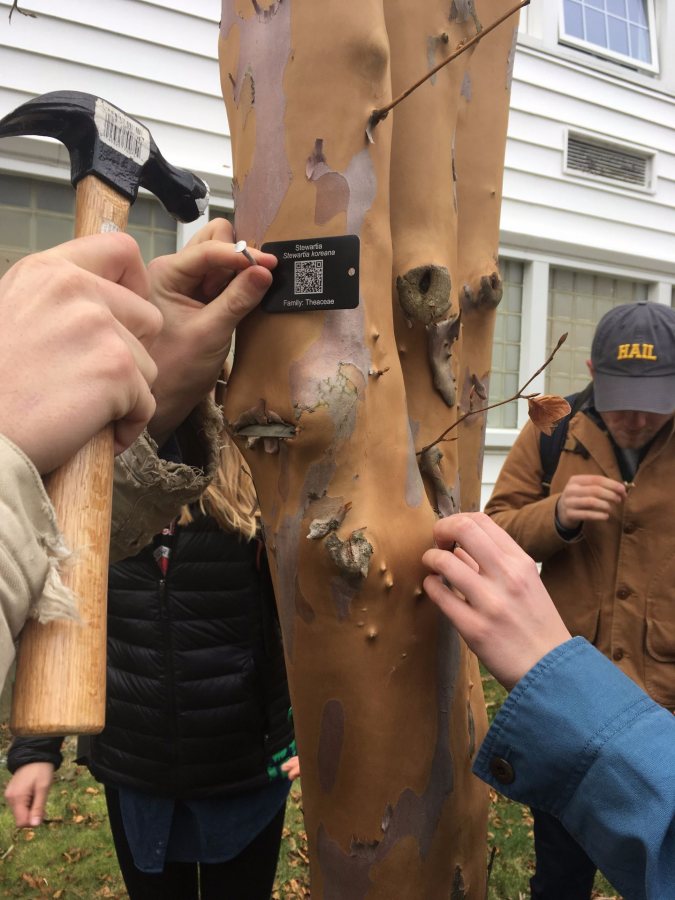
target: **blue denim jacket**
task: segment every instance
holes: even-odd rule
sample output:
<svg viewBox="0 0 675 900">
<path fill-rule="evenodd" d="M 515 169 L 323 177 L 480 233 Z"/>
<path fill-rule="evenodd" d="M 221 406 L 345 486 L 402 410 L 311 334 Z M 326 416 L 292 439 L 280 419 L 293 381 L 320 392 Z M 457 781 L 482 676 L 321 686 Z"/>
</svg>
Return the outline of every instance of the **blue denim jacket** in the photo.
<svg viewBox="0 0 675 900">
<path fill-rule="evenodd" d="M 474 764 L 474 772 L 506 796 L 556 815 L 610 881 L 628 900 L 672 900 L 675 896 L 675 717 L 658 705 L 583 638 L 574 638 L 549 653 L 516 685 L 493 722 Z"/>
</svg>

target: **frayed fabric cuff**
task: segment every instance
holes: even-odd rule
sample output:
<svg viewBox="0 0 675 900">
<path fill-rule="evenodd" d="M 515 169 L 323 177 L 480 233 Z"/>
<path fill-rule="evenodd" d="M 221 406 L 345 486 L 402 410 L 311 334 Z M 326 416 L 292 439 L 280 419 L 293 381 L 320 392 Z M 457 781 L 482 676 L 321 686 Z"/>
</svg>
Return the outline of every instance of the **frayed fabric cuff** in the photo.
<svg viewBox="0 0 675 900">
<path fill-rule="evenodd" d="M 189 436 L 197 448 L 201 458 L 192 466 L 193 459 L 178 463 L 158 457 L 156 442 L 146 432 L 129 448 L 117 458 L 115 466 L 111 542 L 111 560 L 135 554 L 177 515 L 183 505 L 193 502 L 200 496 L 211 481 L 218 466 L 222 420 L 220 410 L 210 401 L 205 401 L 196 408 L 182 428 Z"/>
</svg>

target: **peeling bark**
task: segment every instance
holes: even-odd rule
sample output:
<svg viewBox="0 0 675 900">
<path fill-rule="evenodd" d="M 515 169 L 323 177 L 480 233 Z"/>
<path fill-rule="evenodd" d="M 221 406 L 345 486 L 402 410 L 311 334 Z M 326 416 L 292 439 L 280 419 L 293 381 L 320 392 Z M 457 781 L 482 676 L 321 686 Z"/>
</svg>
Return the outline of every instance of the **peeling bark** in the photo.
<svg viewBox="0 0 675 900">
<path fill-rule="evenodd" d="M 375 549 L 367 540 L 364 533 L 360 530 L 351 533 L 347 539 L 343 540 L 333 533 L 328 534 L 325 541 L 326 548 L 331 558 L 340 571 L 348 578 L 357 577 L 367 579 L 370 563 L 370 559 Z"/>
<path fill-rule="evenodd" d="M 311 523 L 307 538 L 311 540 L 318 540 L 337 530 L 343 521 L 352 504 L 342 502 L 342 498 L 322 498 L 312 509 L 312 514 L 316 516 Z"/>
<path fill-rule="evenodd" d="M 235 437 L 245 437 L 247 441 L 247 447 L 251 448 L 255 446 L 259 439 L 262 439 L 266 453 L 278 453 L 280 439 L 295 437 L 298 430 L 296 426 L 283 420 L 281 416 L 271 411 L 267 410 L 265 400 L 261 399 L 256 406 L 241 413 L 235 422 L 227 424 L 229 431 Z"/>
<path fill-rule="evenodd" d="M 431 368 L 434 386 L 441 396 L 448 407 L 453 408 L 456 403 L 456 380 L 453 369 L 452 360 L 452 349 L 460 334 L 460 316 L 455 317 L 438 323 L 433 323 L 427 326 L 429 362 Z"/>
<path fill-rule="evenodd" d="M 448 485 L 444 482 L 441 464 L 444 456 L 436 446 L 422 452 L 420 460 L 420 471 L 426 476 L 433 486 L 434 492 L 434 508 L 440 516 L 447 516 L 459 511 L 459 505 Z"/>
</svg>

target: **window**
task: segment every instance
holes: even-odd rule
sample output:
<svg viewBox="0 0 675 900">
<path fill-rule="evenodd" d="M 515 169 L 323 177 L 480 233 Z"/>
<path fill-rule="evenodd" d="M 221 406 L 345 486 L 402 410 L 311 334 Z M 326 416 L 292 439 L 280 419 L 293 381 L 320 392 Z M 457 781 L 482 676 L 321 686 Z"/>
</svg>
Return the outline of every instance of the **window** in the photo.
<svg viewBox="0 0 675 900">
<path fill-rule="evenodd" d="M 597 52 L 600 47 L 603 56 L 630 62 L 639 67 L 655 71 L 657 67 L 653 0 L 563 0 L 563 18 L 561 26 L 561 40 Z"/>
<path fill-rule="evenodd" d="M 519 383 L 521 327 L 524 263 L 512 260 L 500 260 L 500 266 L 502 275 L 503 295 L 497 312 L 493 345 L 492 364 L 489 387 L 489 402 L 494 403 L 517 394 Z M 517 403 L 513 402 L 492 410 L 488 414 L 488 426 L 495 428 L 517 428 Z"/>
<path fill-rule="evenodd" d="M 175 253 L 177 245 L 176 231 L 177 225 L 173 218 L 157 200 L 139 197 L 132 206 L 130 210 L 127 230 L 138 242 L 142 255 L 146 263 L 157 256 Z"/>
<path fill-rule="evenodd" d="M 75 192 L 70 184 L 33 179 L 28 177 L 0 174 L 0 275 L 4 274 L 11 265 L 29 253 L 46 249 L 73 238 L 75 215 Z M 155 256 L 176 252 L 176 222 L 155 199 L 139 197 L 130 210 L 128 232 L 137 240 L 146 263 Z"/>
<path fill-rule="evenodd" d="M 210 205 L 208 215 L 210 221 L 216 218 L 223 218 L 234 224 L 234 210 L 218 208 Z"/>
<path fill-rule="evenodd" d="M 586 363 L 590 356 L 591 344 L 597 323 L 604 314 L 615 306 L 640 300 L 647 300 L 648 287 L 646 283 L 586 272 L 552 268 L 550 272 L 547 341 L 547 355 L 552 351 L 561 335 L 567 331 L 568 336 L 546 371 L 546 392 L 559 394 L 564 396 L 582 389 L 590 381 Z"/>
<path fill-rule="evenodd" d="M 15 262 L 30 252 L 44 249 L 72 238 L 74 225 L 74 192 L 70 185 L 44 181 L 38 181 L 23 177 L 0 175 L 0 276 Z"/>
</svg>

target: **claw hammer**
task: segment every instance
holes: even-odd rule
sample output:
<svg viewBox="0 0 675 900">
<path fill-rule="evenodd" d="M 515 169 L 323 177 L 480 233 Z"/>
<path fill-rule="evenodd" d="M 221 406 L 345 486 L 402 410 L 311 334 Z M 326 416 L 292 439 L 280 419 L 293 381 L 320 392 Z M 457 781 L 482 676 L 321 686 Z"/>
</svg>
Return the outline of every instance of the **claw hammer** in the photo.
<svg viewBox="0 0 675 900">
<path fill-rule="evenodd" d="M 29 618 L 20 636 L 10 727 L 14 735 L 48 735 L 93 734 L 103 730 L 105 715 L 107 584 L 111 518 L 113 469 L 113 430 L 110 424 L 68 462 L 46 478 L 46 486 L 67 546 L 76 553 L 75 564 L 62 572 L 62 580 L 77 597 L 79 620 L 57 620 L 42 624 Z M 162 157 L 147 127 L 108 102 L 88 93 L 58 90 L 26 102 L 0 120 L 0 136 L 41 135 L 60 140 L 70 152 L 71 181 L 76 190 L 75 237 L 126 229 L 129 210 L 141 186 L 153 192 L 177 221 L 194 221 L 208 207 L 208 185 L 190 172 L 172 166 Z"/>
</svg>

